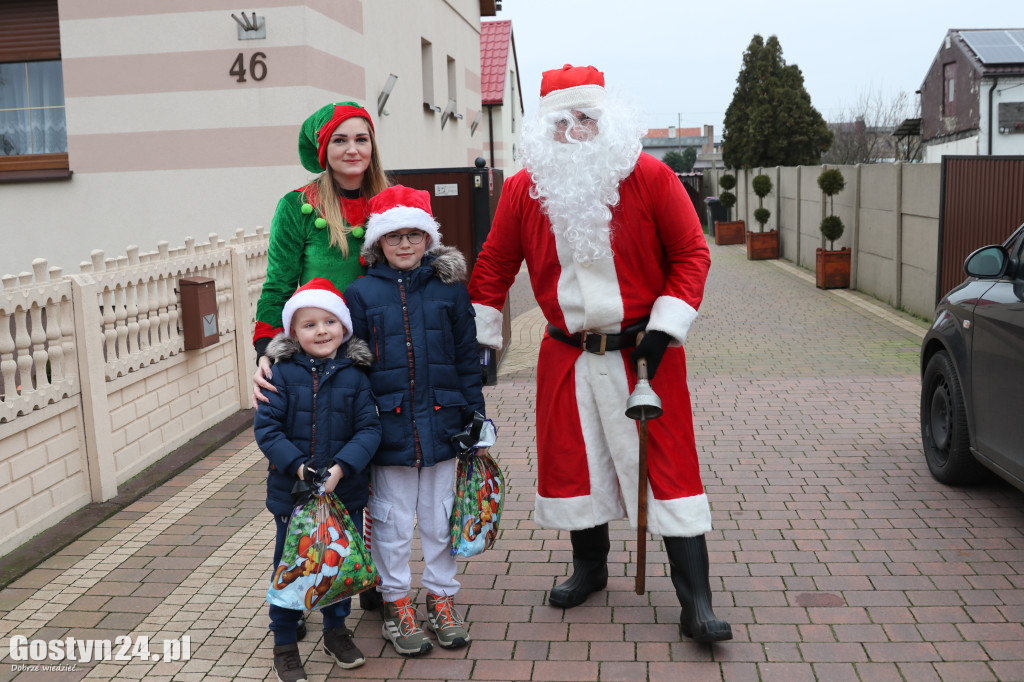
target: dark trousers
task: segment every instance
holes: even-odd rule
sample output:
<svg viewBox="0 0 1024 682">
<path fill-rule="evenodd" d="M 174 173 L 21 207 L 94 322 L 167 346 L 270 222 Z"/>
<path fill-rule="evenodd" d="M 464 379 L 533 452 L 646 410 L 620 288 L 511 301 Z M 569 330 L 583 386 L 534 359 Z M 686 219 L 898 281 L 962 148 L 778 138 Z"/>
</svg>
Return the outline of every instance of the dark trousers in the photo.
<svg viewBox="0 0 1024 682">
<path fill-rule="evenodd" d="M 274 645 L 278 646 L 297 642 L 297 626 L 305 611 L 289 609 L 269 604 L 270 628 L 274 636 Z M 344 627 L 346 618 L 351 612 L 351 599 L 345 599 L 321 609 L 324 630 Z M 271 578 L 279 563 L 283 552 L 289 516 L 275 516 L 277 534 L 274 553 Z M 348 511 L 356 529 L 362 530 L 363 508 Z"/>
</svg>

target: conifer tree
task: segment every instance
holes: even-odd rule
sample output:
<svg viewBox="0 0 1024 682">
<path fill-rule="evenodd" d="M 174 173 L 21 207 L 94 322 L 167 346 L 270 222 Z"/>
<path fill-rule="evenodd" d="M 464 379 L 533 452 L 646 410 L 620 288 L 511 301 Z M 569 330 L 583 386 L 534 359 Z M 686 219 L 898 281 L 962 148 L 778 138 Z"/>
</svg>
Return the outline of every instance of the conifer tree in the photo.
<svg viewBox="0 0 1024 682">
<path fill-rule="evenodd" d="M 820 113 L 813 107 L 798 65 L 786 65 L 779 40 L 773 35 L 766 41 L 759 35 L 755 35 L 745 52 L 734 95 L 725 115 L 723 142 L 723 162 L 729 168 L 747 168 L 806 165 L 819 165 L 821 156 L 832 144 L 832 134 Z"/>
</svg>

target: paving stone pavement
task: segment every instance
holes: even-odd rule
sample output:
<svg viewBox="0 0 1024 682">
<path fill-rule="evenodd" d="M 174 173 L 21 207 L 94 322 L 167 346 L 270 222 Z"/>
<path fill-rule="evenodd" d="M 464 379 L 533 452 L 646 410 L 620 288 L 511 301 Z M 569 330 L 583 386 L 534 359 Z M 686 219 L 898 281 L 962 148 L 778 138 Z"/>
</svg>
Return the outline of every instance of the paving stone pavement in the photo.
<svg viewBox="0 0 1024 682">
<path fill-rule="evenodd" d="M 917 421 L 918 347 L 927 325 L 856 292 L 817 290 L 811 273 L 781 261 L 748 262 L 743 247 L 712 247 L 713 264 L 703 307 L 686 344 L 698 442 L 715 527 L 709 536 L 716 612 L 732 623 L 735 640 L 712 646 L 697 645 L 678 634 L 678 610 L 659 538 L 649 539 L 646 595 L 634 594 L 635 535 L 624 522 L 613 523 L 609 586 L 582 606 L 565 611 L 545 605 L 546 591 L 566 574 L 570 558 L 568 534 L 538 528 L 531 519 L 535 483 L 533 409 L 536 353 L 544 323 L 524 281 L 517 281 L 512 346 L 500 370 L 498 386 L 486 388 L 489 414 L 499 425 L 498 455 L 510 486 L 497 547 L 460 564 L 460 595 L 474 641 L 468 648 L 404 660 L 384 645 L 378 615 L 355 608 L 349 624 L 368 660 L 359 670 L 338 671 L 320 649 L 319 614 L 310 617 L 310 635 L 299 645 L 311 680 L 714 680 L 799 682 L 803 680 L 1024 680 L 1024 494 L 998 481 L 967 489 L 952 489 L 932 481 L 920 451 Z M 0 592 L 0 680 L 273 680 L 265 601 L 274 526 L 264 505 L 265 463 L 249 431 L 110 518 Z M 11 637 L 39 640 L 91 639 L 138 642 L 148 636 L 151 652 L 162 653 L 164 640 L 188 645 L 188 660 L 149 662 L 136 655 L 100 662 L 16 661 L 10 649 Z M 73 670 L 28 671 L 17 666 L 60 664 Z"/>
</svg>

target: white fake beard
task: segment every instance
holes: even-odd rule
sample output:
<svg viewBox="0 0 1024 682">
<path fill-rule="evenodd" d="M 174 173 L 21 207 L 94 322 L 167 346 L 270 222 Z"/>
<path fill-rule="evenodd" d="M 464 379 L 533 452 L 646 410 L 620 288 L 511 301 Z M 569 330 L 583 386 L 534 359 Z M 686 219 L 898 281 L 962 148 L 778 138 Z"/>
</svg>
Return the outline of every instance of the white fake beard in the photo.
<svg viewBox="0 0 1024 682">
<path fill-rule="evenodd" d="M 606 108 L 598 123 L 599 131 L 591 140 L 580 142 L 570 138 L 571 128 L 566 131 L 567 142 L 558 142 L 553 137 L 554 121 L 571 114 L 548 114 L 524 127 L 522 144 L 524 160 L 534 184 L 530 195 L 540 201 L 550 221 L 554 234 L 565 239 L 570 246 L 576 262 L 587 266 L 598 260 L 612 257 L 610 227 L 611 209 L 619 203 L 619 185 L 632 172 L 641 151 L 640 137 L 644 133 L 629 115 L 609 115 Z"/>
</svg>

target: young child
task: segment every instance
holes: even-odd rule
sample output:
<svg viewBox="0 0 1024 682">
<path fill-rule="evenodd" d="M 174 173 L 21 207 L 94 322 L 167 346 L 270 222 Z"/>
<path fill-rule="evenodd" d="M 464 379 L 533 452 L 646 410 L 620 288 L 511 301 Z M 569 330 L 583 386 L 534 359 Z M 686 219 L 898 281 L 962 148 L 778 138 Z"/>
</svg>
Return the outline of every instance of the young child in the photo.
<svg viewBox="0 0 1024 682">
<path fill-rule="evenodd" d="M 465 282 L 466 260 L 456 248 L 442 246 L 437 222 L 433 219 L 428 192 L 395 185 L 370 199 L 370 214 L 362 254 L 369 267 L 367 275 L 350 284 L 346 291 L 355 335 L 368 341 L 374 361 L 369 377 L 380 410 L 383 438 L 372 465 L 373 492 L 367 509 L 372 521 L 371 553 L 382 579 L 382 634 L 400 655 L 420 655 L 433 648 L 429 636 L 421 629 L 410 594 L 411 586 L 410 557 L 414 526 L 418 525 L 425 564 L 421 585 L 426 588 L 427 627 L 434 632 L 441 647 L 452 648 L 468 645 L 471 638 L 452 600 L 460 585 L 456 578 L 456 562 L 450 551 L 449 516 L 453 507 L 456 451 L 450 439 L 471 423 L 474 411 L 485 413 L 474 316 Z"/>
<path fill-rule="evenodd" d="M 277 534 L 273 562 L 275 570 L 281 558 L 292 507 L 291 491 L 298 480 L 312 481 L 316 471 L 328 470 L 330 474 L 324 489 L 334 492 L 346 507 L 357 529 L 361 527 L 362 515 L 369 495 L 368 466 L 381 441 L 381 425 L 365 370 L 372 360 L 366 342 L 353 338 L 351 316 L 342 295 L 327 279 L 315 278 L 296 290 L 282 309 L 283 327 L 288 332 L 277 335 L 267 348 L 267 355 L 274 361 L 269 378 L 278 392 L 266 391 L 269 402 L 259 404 L 254 422 L 256 441 L 269 461 L 266 506 L 275 517 Z M 274 636 L 274 670 L 281 682 L 298 682 L 306 678 L 297 644 L 297 627 L 304 611 L 269 605 L 270 628 Z M 352 608 L 349 599 L 323 608 L 323 649 L 342 668 L 355 668 L 366 662 L 344 623 Z"/>
</svg>

